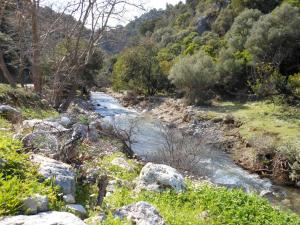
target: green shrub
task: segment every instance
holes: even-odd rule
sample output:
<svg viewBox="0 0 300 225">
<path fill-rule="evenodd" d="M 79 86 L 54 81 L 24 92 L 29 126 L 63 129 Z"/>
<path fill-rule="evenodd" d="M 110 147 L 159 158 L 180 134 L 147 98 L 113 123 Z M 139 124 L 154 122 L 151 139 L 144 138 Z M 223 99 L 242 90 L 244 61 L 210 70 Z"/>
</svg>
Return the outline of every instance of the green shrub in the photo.
<svg viewBox="0 0 300 225">
<path fill-rule="evenodd" d="M 58 200 L 57 196 L 58 192 L 58 188 L 57 188 L 50 179 L 44 182 L 40 182 L 41 178 L 38 172 L 36 167 L 31 164 L 29 160 L 28 155 L 22 152 L 22 147 L 21 143 L 9 137 L 4 136 L 0 136 L 0 206 L 0 216 L 7 215 L 14 215 L 22 212 L 22 200 L 34 194 L 38 193 L 42 195 L 47 195 L 49 199 L 50 204 L 50 208 L 56 209 L 61 204 Z"/>
<path fill-rule="evenodd" d="M 296 73 L 298 74 L 295 74 L 289 77 L 288 84 L 292 91 L 295 95 L 300 96 L 300 73 Z"/>
<path fill-rule="evenodd" d="M 260 225 L 271 224 L 269 225 L 277 224 L 279 225 L 284 224 L 293 225 L 300 224 L 299 218 L 295 215 L 275 209 L 269 204 L 267 200 L 261 198 L 253 194 L 251 195 L 245 193 L 241 190 L 229 190 L 225 188 L 218 188 L 210 186 L 202 186 L 200 187 L 195 187 L 189 186 L 188 191 L 178 194 L 172 191 L 168 191 L 161 193 L 156 193 L 145 191 L 141 192 L 139 195 L 135 195 L 128 189 L 124 188 L 120 188 L 116 190 L 115 194 L 107 198 L 106 200 L 109 205 L 114 208 L 118 208 L 139 201 L 144 201 L 148 202 L 156 207 L 166 222 L 166 224 L 173 225 L 180 225 L 185 224 L 189 225 L 206 224 L 233 224 L 240 225 L 253 224 Z M 207 218 L 201 218 L 201 213 L 205 211 L 209 214 Z"/>
<path fill-rule="evenodd" d="M 190 103 L 203 103 L 211 97 L 209 90 L 215 85 L 218 80 L 218 77 L 215 70 L 215 66 L 213 61 L 211 57 L 210 57 L 201 51 L 194 55 L 182 58 L 172 67 L 169 78 L 176 87 L 185 91 L 187 97 Z"/>
</svg>

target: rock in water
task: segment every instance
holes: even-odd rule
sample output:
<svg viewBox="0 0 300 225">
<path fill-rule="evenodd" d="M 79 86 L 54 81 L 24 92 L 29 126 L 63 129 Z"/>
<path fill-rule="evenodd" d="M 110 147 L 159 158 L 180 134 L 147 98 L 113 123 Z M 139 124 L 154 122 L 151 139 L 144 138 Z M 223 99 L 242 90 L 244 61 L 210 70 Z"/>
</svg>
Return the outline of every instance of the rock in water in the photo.
<svg viewBox="0 0 300 225">
<path fill-rule="evenodd" d="M 63 193 L 66 195 L 70 194 L 74 196 L 75 196 L 75 174 L 71 166 L 67 164 L 39 155 L 35 154 L 31 156 L 31 161 L 35 163 L 39 164 L 39 173 L 43 175 L 44 177 L 52 179 L 52 178 L 55 179 L 55 183 L 62 188 Z"/>
<path fill-rule="evenodd" d="M 3 225 L 86 225 L 81 219 L 70 213 L 65 212 L 61 212 L 53 211 L 52 212 L 40 213 L 36 215 L 28 216 L 23 215 L 15 216 L 11 216 L 0 218 L 0 224 Z"/>
<path fill-rule="evenodd" d="M 129 220 L 132 224 L 141 225 L 165 225 L 165 223 L 163 219 L 158 212 L 155 207 L 146 202 L 141 201 L 127 206 L 123 207 L 115 212 L 114 216 L 121 219 L 125 219 Z"/>
<path fill-rule="evenodd" d="M 22 121 L 22 115 L 20 111 L 8 105 L 0 105 L 0 115 L 4 118 L 12 122 L 13 123 L 17 123 L 21 121 Z"/>
<path fill-rule="evenodd" d="M 160 164 L 147 163 L 143 168 L 139 176 L 137 188 L 140 189 L 145 189 L 151 191 L 163 191 L 168 188 L 170 188 L 178 192 L 184 191 L 186 189 L 186 185 L 185 185 L 183 176 L 175 169 L 169 166 Z"/>
</svg>

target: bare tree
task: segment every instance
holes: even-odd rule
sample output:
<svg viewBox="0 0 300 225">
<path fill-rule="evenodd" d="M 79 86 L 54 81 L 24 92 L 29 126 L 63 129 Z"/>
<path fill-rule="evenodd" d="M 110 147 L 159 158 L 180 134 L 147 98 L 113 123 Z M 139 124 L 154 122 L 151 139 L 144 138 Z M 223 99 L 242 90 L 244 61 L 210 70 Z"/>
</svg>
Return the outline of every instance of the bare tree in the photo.
<svg viewBox="0 0 300 225">
<path fill-rule="evenodd" d="M 40 1 L 38 0 L 32 0 L 30 1 L 31 9 L 31 15 L 32 45 L 32 75 L 35 91 L 39 93 L 42 91 L 42 77 L 40 67 L 40 48 L 39 38 L 38 17 L 39 7 Z"/>
<path fill-rule="evenodd" d="M 207 148 L 203 139 L 198 139 L 189 135 L 181 133 L 178 130 L 169 128 L 161 125 L 161 132 L 163 139 L 163 145 L 159 151 L 155 154 L 154 159 L 156 162 L 167 164 L 175 168 L 186 171 L 193 172 L 194 169 L 201 160 L 201 156 Z"/>
<path fill-rule="evenodd" d="M 91 59 L 99 48 L 99 44 L 104 34 L 109 28 L 109 22 L 113 19 L 120 18 L 128 6 L 142 8 L 142 6 L 138 0 L 77 0 L 77 1 L 67 4 L 66 8 L 68 8 L 67 12 L 69 13 L 70 17 L 74 17 L 78 20 L 75 22 L 71 19 L 69 20 L 64 17 L 57 18 L 57 24 L 61 24 L 57 28 L 62 34 L 64 40 L 63 42 L 64 54 L 56 54 L 54 58 L 54 77 L 52 85 L 53 86 L 52 101 L 55 107 L 59 107 L 63 100 L 64 100 L 66 106 L 74 96 L 76 91 L 82 84 L 81 78 Z M 49 32 L 54 32 L 50 30 Z"/>
<path fill-rule="evenodd" d="M 16 83 L 6 65 L 4 58 L 5 51 L 9 48 L 9 46 L 5 46 L 0 46 L 0 70 L 1 70 L 3 75 L 12 87 L 15 87 L 16 85 Z M 0 24 L 1 26 L 5 15 L 6 6 L 7 7 L 9 6 L 9 2 L 5 0 L 1 0 L 0 3 Z M 3 44 L 3 43 L 1 43 L 1 45 Z"/>
<path fill-rule="evenodd" d="M 135 118 L 126 120 L 122 120 L 123 124 L 120 123 L 120 121 L 117 121 L 113 118 L 109 125 L 105 128 L 103 129 L 102 134 L 115 138 L 121 142 L 123 146 L 123 151 L 128 157 L 132 158 L 134 155 L 134 153 L 132 149 L 132 145 L 137 142 L 136 141 L 136 135 L 138 134 L 139 130 L 139 122 L 140 122 L 138 118 Z"/>
</svg>

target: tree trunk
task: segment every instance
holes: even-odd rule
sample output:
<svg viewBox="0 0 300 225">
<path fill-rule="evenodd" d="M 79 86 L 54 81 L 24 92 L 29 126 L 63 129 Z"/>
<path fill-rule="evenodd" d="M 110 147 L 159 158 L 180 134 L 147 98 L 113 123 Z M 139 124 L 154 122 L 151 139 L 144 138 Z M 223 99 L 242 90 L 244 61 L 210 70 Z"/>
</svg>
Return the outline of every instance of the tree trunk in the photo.
<svg viewBox="0 0 300 225">
<path fill-rule="evenodd" d="M 107 175 L 102 175 L 99 180 L 97 185 L 98 187 L 97 205 L 97 206 L 101 206 L 103 201 L 106 194 L 106 189 L 108 185 L 108 179 Z"/>
<path fill-rule="evenodd" d="M 39 93 L 42 91 L 42 78 L 40 68 L 40 51 L 38 29 L 38 22 L 37 13 L 39 5 L 39 1 L 37 0 L 33 0 L 32 3 L 31 13 L 32 21 L 32 70 L 34 87 L 35 91 Z"/>
<path fill-rule="evenodd" d="M 0 69 L 1 69 L 4 76 L 9 83 L 12 87 L 16 87 L 16 83 L 11 74 L 7 68 L 7 67 L 4 60 L 3 54 L 0 50 Z"/>
</svg>

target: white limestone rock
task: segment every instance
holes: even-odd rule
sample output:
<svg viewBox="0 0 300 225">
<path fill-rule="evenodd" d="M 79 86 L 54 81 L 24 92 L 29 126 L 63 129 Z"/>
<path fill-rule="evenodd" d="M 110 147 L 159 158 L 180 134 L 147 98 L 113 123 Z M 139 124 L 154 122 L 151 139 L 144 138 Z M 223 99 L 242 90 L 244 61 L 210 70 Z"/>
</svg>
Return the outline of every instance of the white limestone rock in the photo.
<svg viewBox="0 0 300 225">
<path fill-rule="evenodd" d="M 155 207 L 146 202 L 141 201 L 121 208 L 117 210 L 114 214 L 115 218 L 125 219 L 129 220 L 132 224 L 141 225 L 165 225 L 165 223 L 163 219 Z"/>
<path fill-rule="evenodd" d="M 28 216 L 22 215 L 16 216 L 12 216 L 4 217 L 0 218 L 0 225 L 86 225 L 82 220 L 71 213 L 66 212 L 62 212 L 52 211 L 51 212 L 47 212 L 41 213 L 34 215 Z"/>
<path fill-rule="evenodd" d="M 139 176 L 137 184 L 137 189 L 140 190 L 144 189 L 146 190 L 159 192 L 163 191 L 168 188 L 173 189 L 176 193 L 181 192 L 185 190 L 186 186 L 184 182 L 184 177 L 175 169 L 169 166 L 160 164 L 147 163 L 142 169 Z"/>
</svg>

